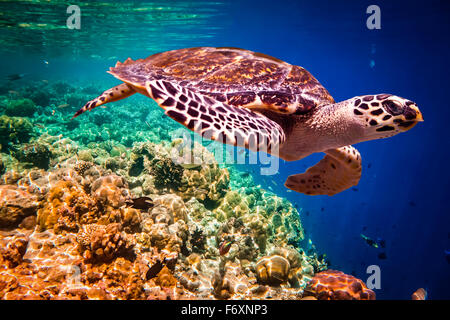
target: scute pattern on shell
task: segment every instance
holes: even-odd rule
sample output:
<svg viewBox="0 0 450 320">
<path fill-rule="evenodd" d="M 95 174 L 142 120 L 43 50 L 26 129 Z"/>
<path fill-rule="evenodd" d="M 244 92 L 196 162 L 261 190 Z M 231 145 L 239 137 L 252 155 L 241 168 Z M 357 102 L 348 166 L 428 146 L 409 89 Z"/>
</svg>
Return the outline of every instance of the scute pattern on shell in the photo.
<svg viewBox="0 0 450 320">
<path fill-rule="evenodd" d="M 223 48 L 201 47 L 169 51 L 152 55 L 145 59 L 134 60 L 128 59 L 123 63 L 118 62 L 115 67 L 110 68 L 110 73 L 119 79 L 140 88 L 144 88 L 147 80 L 167 80 L 234 106 L 244 106 L 255 103 L 263 108 L 269 105 L 275 105 L 285 107 L 294 104 L 299 104 L 300 111 L 308 111 L 318 105 L 334 103 L 333 99 L 328 92 L 308 71 L 301 67 L 292 65 L 275 58 L 262 54 L 246 50 L 234 48 Z"/>
</svg>

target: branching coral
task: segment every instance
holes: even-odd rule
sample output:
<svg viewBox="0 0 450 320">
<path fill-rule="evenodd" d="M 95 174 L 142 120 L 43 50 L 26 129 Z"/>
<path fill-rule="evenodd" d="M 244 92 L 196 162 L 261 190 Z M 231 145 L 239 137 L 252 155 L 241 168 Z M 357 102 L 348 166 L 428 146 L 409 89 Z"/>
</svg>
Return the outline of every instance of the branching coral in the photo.
<svg viewBox="0 0 450 320">
<path fill-rule="evenodd" d="M 91 224 L 84 225 L 82 230 L 79 231 L 77 235 L 77 241 L 79 245 L 79 251 L 80 253 L 86 261 L 97 263 L 110 261 L 117 257 L 122 256 L 133 258 L 134 256 L 133 250 L 134 244 L 134 238 L 120 231 L 121 226 L 117 223 L 105 225 Z"/>
<path fill-rule="evenodd" d="M 178 190 L 182 185 L 181 180 L 183 176 L 183 170 L 182 166 L 176 164 L 169 158 L 163 158 L 155 161 L 152 167 L 151 172 L 154 176 L 154 182 L 155 186 L 159 189 L 166 188 L 170 190 Z"/>
</svg>

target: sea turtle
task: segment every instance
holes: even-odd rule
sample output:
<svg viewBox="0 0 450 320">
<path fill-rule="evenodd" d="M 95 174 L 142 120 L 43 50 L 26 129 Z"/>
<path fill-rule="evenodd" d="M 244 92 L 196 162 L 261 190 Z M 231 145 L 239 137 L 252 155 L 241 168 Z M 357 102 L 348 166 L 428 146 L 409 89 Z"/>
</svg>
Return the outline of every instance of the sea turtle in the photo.
<svg viewBox="0 0 450 320">
<path fill-rule="evenodd" d="M 86 103 L 73 117 L 104 104 L 125 98 L 135 93 L 140 93 L 154 99 L 169 117 L 207 138 L 257 151 L 265 151 L 288 161 L 299 160 L 313 153 L 322 152 L 326 154 L 323 159 L 304 173 L 289 176 L 284 184 L 287 188 L 310 195 L 333 195 L 358 184 L 361 174 L 361 157 L 358 151 L 351 145 L 363 141 L 389 137 L 410 129 L 423 119 L 417 105 L 412 101 L 388 94 L 364 95 L 336 103 L 326 89 L 304 68 L 287 63 L 267 55 L 237 48 L 219 47 L 201 47 L 169 51 L 152 55 L 147 58 L 134 61 L 129 58 L 123 63 L 118 62 L 109 72 L 123 83 L 106 91 L 98 97 Z"/>
</svg>

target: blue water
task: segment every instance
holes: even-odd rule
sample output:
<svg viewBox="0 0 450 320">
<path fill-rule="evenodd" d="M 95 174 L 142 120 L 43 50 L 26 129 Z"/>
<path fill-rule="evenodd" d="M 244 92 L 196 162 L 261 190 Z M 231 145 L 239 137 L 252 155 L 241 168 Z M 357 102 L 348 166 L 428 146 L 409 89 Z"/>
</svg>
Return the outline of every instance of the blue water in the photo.
<svg viewBox="0 0 450 320">
<path fill-rule="evenodd" d="M 141 58 L 157 52 L 192 46 L 228 46 L 244 48 L 274 56 L 293 64 L 305 67 L 327 88 L 337 102 L 359 95 L 378 93 L 389 93 L 410 99 L 418 104 L 425 120 L 412 130 L 388 139 L 357 144 L 363 158 L 363 176 L 356 190 L 348 190 L 335 196 L 309 196 L 287 192 L 282 185 L 288 175 L 301 172 L 318 161 L 323 155 L 313 155 L 299 162 L 283 163 L 279 175 L 271 178 L 276 180 L 275 192 L 299 204 L 307 238 L 311 239 L 319 252 L 327 254 L 332 268 L 351 273 L 364 280 L 369 276 L 365 271 L 369 265 L 379 265 L 381 272 L 381 289 L 375 289 L 378 299 L 409 299 L 412 292 L 421 287 L 427 288 L 430 299 L 449 299 L 450 266 L 445 256 L 445 250 L 450 250 L 450 219 L 447 199 L 450 179 L 448 142 L 450 110 L 449 103 L 450 3 L 443 1 L 376 1 L 381 9 L 381 30 L 369 30 L 366 26 L 366 9 L 373 1 L 349 1 L 343 2 L 316 0 L 310 1 L 236 1 L 217 3 L 194 2 L 180 9 L 181 13 L 188 11 L 201 17 L 198 24 L 190 24 L 190 17 L 166 17 L 152 23 L 136 18 L 138 14 L 124 9 L 144 6 L 150 2 L 134 1 L 114 16 L 99 10 L 84 20 L 82 30 L 63 31 L 52 38 L 52 31 L 37 30 L 38 38 L 12 33 L 2 24 L 2 35 L 20 40 L 0 48 L 2 74 L 29 72 L 29 79 L 51 79 L 82 80 L 110 84 L 119 83 L 104 72 L 118 60 L 122 61 L 128 57 Z M 380 238 L 386 241 L 386 250 L 370 247 L 360 237 L 361 232 L 374 239 Z M 64 24 L 64 11 L 61 19 L 55 10 L 55 25 Z M 388 259 L 380 260 L 376 255 L 384 251 Z M 164 5 L 177 7 L 177 1 L 168 1 Z M 51 61 L 49 65 L 42 63 L 44 59 Z M 129 16 L 121 21 L 120 14 Z M 259 180 L 267 185 L 271 181 Z"/>
</svg>

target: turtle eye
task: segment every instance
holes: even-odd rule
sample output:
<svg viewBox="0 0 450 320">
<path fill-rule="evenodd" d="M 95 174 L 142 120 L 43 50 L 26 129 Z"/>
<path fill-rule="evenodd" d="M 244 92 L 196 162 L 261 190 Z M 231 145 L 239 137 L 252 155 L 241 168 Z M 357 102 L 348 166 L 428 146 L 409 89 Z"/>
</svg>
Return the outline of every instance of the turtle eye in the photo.
<svg viewBox="0 0 450 320">
<path fill-rule="evenodd" d="M 392 115 L 397 116 L 395 115 L 399 115 L 403 113 L 403 106 L 398 103 L 394 101 L 388 100 L 384 101 L 383 100 L 382 104 L 385 110 Z"/>
</svg>

